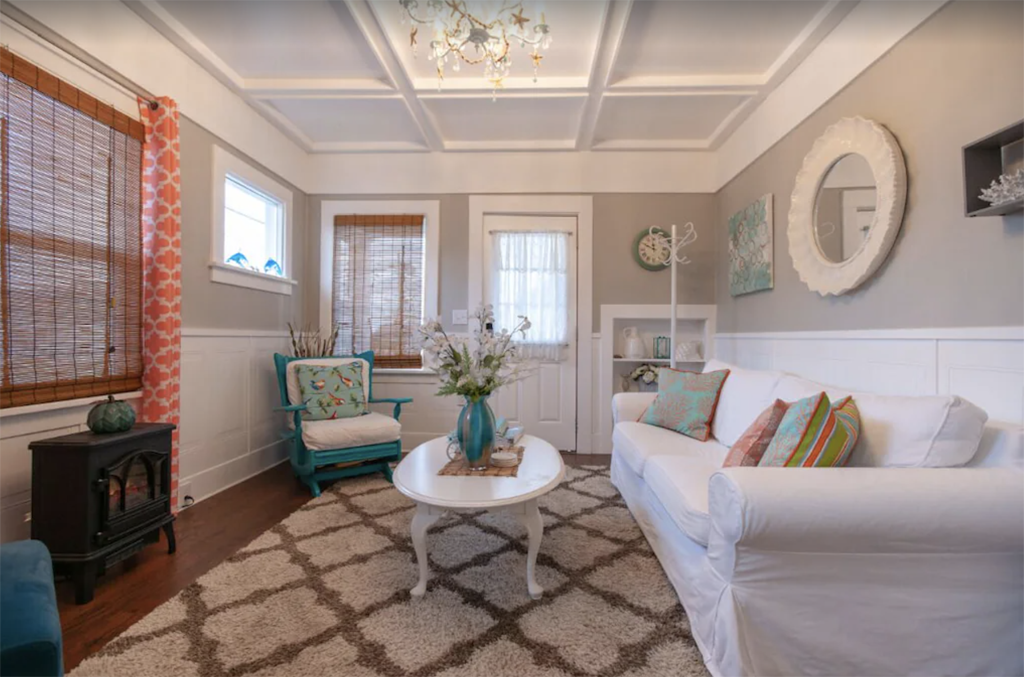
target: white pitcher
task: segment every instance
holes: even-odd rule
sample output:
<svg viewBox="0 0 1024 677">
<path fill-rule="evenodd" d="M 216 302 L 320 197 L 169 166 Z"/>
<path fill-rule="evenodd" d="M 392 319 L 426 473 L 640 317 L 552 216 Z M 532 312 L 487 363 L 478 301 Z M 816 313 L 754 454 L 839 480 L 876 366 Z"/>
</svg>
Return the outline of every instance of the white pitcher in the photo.
<svg viewBox="0 0 1024 677">
<path fill-rule="evenodd" d="M 645 350 L 643 341 L 636 327 L 628 327 L 623 330 L 624 343 L 623 345 L 624 357 L 630 359 L 643 359 L 645 356 Z"/>
</svg>

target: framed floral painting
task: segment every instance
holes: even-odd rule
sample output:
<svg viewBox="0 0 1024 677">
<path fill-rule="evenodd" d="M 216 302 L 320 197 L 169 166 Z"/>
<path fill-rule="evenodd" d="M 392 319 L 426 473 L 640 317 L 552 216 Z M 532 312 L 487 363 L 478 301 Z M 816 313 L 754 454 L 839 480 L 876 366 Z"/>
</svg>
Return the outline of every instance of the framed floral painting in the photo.
<svg viewBox="0 0 1024 677">
<path fill-rule="evenodd" d="M 773 259 L 773 194 L 766 194 L 744 209 L 734 214 L 729 220 L 730 294 L 736 296 L 774 288 Z"/>
</svg>

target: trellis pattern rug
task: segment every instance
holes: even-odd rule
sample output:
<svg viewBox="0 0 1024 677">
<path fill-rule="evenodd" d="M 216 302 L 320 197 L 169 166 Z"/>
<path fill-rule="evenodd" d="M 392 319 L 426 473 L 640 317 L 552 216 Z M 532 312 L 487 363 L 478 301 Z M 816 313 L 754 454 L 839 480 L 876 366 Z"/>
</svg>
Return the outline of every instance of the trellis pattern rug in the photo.
<svg viewBox="0 0 1024 677">
<path fill-rule="evenodd" d="M 538 559 L 538 582 L 547 590 L 540 601 L 528 597 L 525 578 L 525 532 L 510 514 L 485 512 L 450 514 L 438 521 L 427 535 L 432 575 L 425 597 L 415 600 L 408 592 L 418 579 L 409 532 L 413 504 L 379 476 L 339 482 L 151 613 L 72 672 L 72 677 L 165 675 L 186 676 L 299 675 L 492 677 L 647 676 L 702 676 L 707 674 L 689 630 L 687 619 L 656 559 L 602 467 L 568 468 L 566 481 L 540 502 L 546 530 Z"/>
</svg>

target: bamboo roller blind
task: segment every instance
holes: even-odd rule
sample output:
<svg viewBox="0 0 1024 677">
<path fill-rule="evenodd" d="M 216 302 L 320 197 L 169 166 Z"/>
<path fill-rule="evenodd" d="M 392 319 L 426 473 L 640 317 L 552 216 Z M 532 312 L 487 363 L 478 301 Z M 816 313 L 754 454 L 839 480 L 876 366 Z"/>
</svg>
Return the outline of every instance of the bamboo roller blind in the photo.
<svg viewBox="0 0 1024 677">
<path fill-rule="evenodd" d="M 336 354 L 351 354 L 373 349 L 376 366 L 390 368 L 420 368 L 422 364 L 417 330 L 422 321 L 423 299 L 424 215 L 336 215 L 334 225 L 334 265 L 332 307 L 334 323 L 339 326 Z"/>
<path fill-rule="evenodd" d="M 0 141 L 2 145 L 2 189 L 0 193 L 0 343 L 0 408 L 130 391 L 142 387 L 141 326 L 142 261 L 141 214 L 142 125 L 3 50 L 0 54 Z"/>
</svg>

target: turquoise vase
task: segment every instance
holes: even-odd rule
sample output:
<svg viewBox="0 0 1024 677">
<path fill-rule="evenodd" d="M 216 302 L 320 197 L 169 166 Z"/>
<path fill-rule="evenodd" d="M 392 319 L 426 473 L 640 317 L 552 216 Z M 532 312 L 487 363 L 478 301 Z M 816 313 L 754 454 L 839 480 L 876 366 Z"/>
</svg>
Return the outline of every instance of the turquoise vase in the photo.
<svg viewBox="0 0 1024 677">
<path fill-rule="evenodd" d="M 488 467 L 490 454 L 495 440 L 495 420 L 494 415 L 487 402 L 487 396 L 474 400 L 467 397 L 458 419 L 457 432 L 458 441 L 463 453 L 466 464 L 470 469 L 483 469 Z"/>
</svg>

